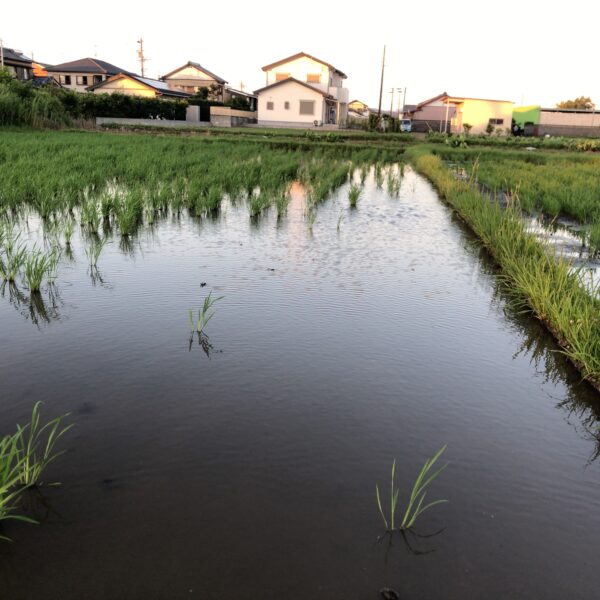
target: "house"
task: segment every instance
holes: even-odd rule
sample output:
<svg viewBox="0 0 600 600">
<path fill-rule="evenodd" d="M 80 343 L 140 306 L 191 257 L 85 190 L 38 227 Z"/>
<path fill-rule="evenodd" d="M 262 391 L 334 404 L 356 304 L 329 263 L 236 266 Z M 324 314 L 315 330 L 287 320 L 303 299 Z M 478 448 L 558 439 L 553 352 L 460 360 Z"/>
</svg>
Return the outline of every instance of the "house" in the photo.
<svg viewBox="0 0 600 600">
<path fill-rule="evenodd" d="M 445 92 L 405 110 L 404 117 L 412 119 L 412 131 L 446 131 L 452 133 L 465 133 L 465 125 L 470 125 L 471 133 L 485 133 L 490 127 L 503 129 L 511 128 L 513 107 L 513 101 L 460 97 L 451 96 Z"/>
<path fill-rule="evenodd" d="M 315 124 L 323 124 L 338 125 L 345 124 L 348 112 L 348 90 L 343 87 L 343 82 L 347 77 L 344 73 L 330 64 L 306 53 L 301 52 L 261 68 L 266 73 L 266 86 L 254 92 L 258 97 L 258 124 L 277 126 L 311 126 Z"/>
<path fill-rule="evenodd" d="M 227 81 L 205 68 L 197 62 L 189 61 L 186 64 L 159 78 L 168 84 L 170 88 L 192 94 L 197 93 L 201 88 L 209 88 L 209 98 L 213 100 L 224 102 L 224 92 Z"/>
<path fill-rule="evenodd" d="M 190 94 L 196 94 L 202 89 L 207 89 L 207 99 L 224 103 L 228 103 L 236 99 L 247 102 L 251 110 L 256 110 L 256 96 L 227 86 L 226 80 L 210 71 L 197 62 L 189 61 L 187 63 L 165 75 L 160 78 L 162 81 L 166 82 L 171 89 L 186 92 Z"/>
<path fill-rule="evenodd" d="M 129 73 L 119 73 L 93 85 L 86 88 L 89 92 L 110 94 L 114 93 L 151 98 L 157 98 L 173 100 L 188 98 L 192 94 L 178 90 L 171 89 L 167 83 L 163 81 L 142 77 Z"/>
<path fill-rule="evenodd" d="M 356 113 L 363 114 L 369 114 L 369 106 L 365 103 L 359 100 L 353 100 L 348 103 L 348 110 Z"/>
<path fill-rule="evenodd" d="M 94 58 L 85 58 L 48 67 L 46 67 L 46 71 L 55 78 L 62 87 L 79 92 L 85 92 L 88 87 L 95 85 L 104 81 L 110 77 L 120 73 L 127 73 L 124 70 L 105 61 Z"/>
<path fill-rule="evenodd" d="M 513 113 L 513 118 L 516 124 L 528 135 L 551 135 L 573 137 L 596 137 L 600 135 L 600 111 L 585 109 L 543 108 L 538 105 L 515 107 Z"/>
<path fill-rule="evenodd" d="M 1 49 L 0 62 L 11 74 L 21 81 L 28 81 L 32 79 L 32 60 L 19 51 L 5 47 Z"/>
</svg>

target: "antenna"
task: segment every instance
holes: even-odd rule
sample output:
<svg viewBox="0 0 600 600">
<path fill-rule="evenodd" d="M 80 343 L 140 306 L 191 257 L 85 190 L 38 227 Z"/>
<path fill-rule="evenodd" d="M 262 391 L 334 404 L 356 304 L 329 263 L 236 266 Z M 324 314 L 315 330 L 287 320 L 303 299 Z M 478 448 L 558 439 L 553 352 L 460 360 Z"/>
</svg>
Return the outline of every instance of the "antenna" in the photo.
<svg viewBox="0 0 600 600">
<path fill-rule="evenodd" d="M 136 42 L 139 46 L 139 48 L 137 52 L 138 58 L 139 63 L 140 61 L 141 72 L 141 76 L 144 77 L 145 75 L 145 64 L 149 59 L 145 58 L 144 54 L 143 43 L 143 38 L 141 38 Z"/>
</svg>

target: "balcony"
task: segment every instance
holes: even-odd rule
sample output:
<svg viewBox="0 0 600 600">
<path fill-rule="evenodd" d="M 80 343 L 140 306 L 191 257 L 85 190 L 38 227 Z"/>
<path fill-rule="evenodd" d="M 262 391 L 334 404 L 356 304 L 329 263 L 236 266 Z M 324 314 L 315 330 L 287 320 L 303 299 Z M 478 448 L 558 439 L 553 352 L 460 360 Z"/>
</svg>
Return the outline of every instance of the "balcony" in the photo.
<svg viewBox="0 0 600 600">
<path fill-rule="evenodd" d="M 348 103 L 349 99 L 349 91 L 347 88 L 339 87 L 329 87 L 328 92 L 332 97 L 341 103 Z"/>
</svg>

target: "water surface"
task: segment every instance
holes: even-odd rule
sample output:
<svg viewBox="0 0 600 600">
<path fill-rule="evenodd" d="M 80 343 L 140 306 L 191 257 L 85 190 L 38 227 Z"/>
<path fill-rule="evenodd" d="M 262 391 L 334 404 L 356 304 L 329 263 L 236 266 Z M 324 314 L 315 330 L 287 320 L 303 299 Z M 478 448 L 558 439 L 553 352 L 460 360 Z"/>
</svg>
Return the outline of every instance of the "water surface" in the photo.
<svg viewBox="0 0 600 600">
<path fill-rule="evenodd" d="M 45 308 L 30 306 L 26 290 L 5 290 L 0 302 L 0 428 L 8 433 L 42 399 L 48 417 L 70 411 L 76 426 L 63 441 L 67 452 L 49 468 L 47 479 L 64 483 L 26 498 L 40 525 L 11 524 L 3 529 L 15 542 L 0 546 L 0 588 L 6 600 L 145 599 L 376 599 L 379 588 L 394 587 L 403 599 L 528 598 L 594 599 L 600 583 L 596 554 L 600 541 L 599 405 L 597 396 L 579 377 L 536 321 L 510 309 L 486 255 L 424 180 L 408 170 L 399 197 L 391 197 L 370 178 L 356 211 L 348 210 L 345 188 L 319 208 L 312 233 L 305 218 L 302 191 L 296 188 L 286 218 L 278 222 L 274 213 L 252 222 L 244 205 L 228 205 L 217 219 L 165 218 L 125 247 L 116 238 L 104 249 L 96 275 L 86 267 L 82 236 L 74 239 L 74 261 L 63 264 L 55 290 L 44 290 Z M 383 532 L 375 501 L 375 483 L 387 484 L 393 457 L 403 499 L 421 463 L 445 443 L 449 466 L 430 491 L 433 497 L 450 499 L 419 520 L 416 536 L 377 539 Z M 224 297 L 207 329 L 211 347 L 190 343 L 188 309 L 198 309 L 209 290 Z"/>
</svg>

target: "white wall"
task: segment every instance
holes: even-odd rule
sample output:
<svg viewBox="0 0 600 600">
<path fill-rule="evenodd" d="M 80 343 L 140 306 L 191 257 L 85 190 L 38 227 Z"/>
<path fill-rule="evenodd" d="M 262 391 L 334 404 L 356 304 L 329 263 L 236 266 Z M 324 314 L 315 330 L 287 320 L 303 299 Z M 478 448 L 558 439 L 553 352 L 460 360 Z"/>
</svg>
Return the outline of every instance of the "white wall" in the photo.
<svg viewBox="0 0 600 600">
<path fill-rule="evenodd" d="M 329 67 L 307 57 L 302 57 L 278 66 L 266 72 L 267 76 L 267 80 L 266 85 L 271 85 L 277 81 L 276 76 L 277 73 L 285 73 L 300 81 L 308 83 L 326 93 L 330 85 L 330 71 Z M 320 75 L 320 83 L 307 82 L 307 76 L 310 74 L 316 74 Z"/>
<path fill-rule="evenodd" d="M 311 126 L 315 120 L 324 121 L 324 99 L 321 94 L 295 82 L 290 81 L 258 93 L 258 117 L 259 123 L 263 121 L 289 123 L 305 123 Z M 315 100 L 315 110 L 313 115 L 301 115 L 299 111 L 300 100 Z M 273 110 L 267 110 L 267 102 L 273 102 Z M 289 102 L 289 109 L 285 108 L 285 101 Z"/>
<path fill-rule="evenodd" d="M 117 80 L 110 82 L 95 90 L 93 90 L 95 94 L 107 94 L 118 93 L 128 95 L 146 97 L 150 97 L 152 98 L 156 96 L 156 92 L 154 90 L 150 89 L 138 82 L 127 78 L 122 78 Z"/>
<path fill-rule="evenodd" d="M 88 91 L 86 88 L 94 84 L 94 74 L 86 73 L 57 73 L 53 72 L 49 74 L 51 74 L 53 78 L 65 88 L 75 91 L 84 93 Z M 87 84 L 77 84 L 77 77 L 87 76 Z M 61 77 L 65 76 L 71 76 L 71 83 L 67 84 L 61 83 Z M 109 77 L 105 75 L 99 75 L 102 77 L 102 81 L 106 80 Z"/>
</svg>

